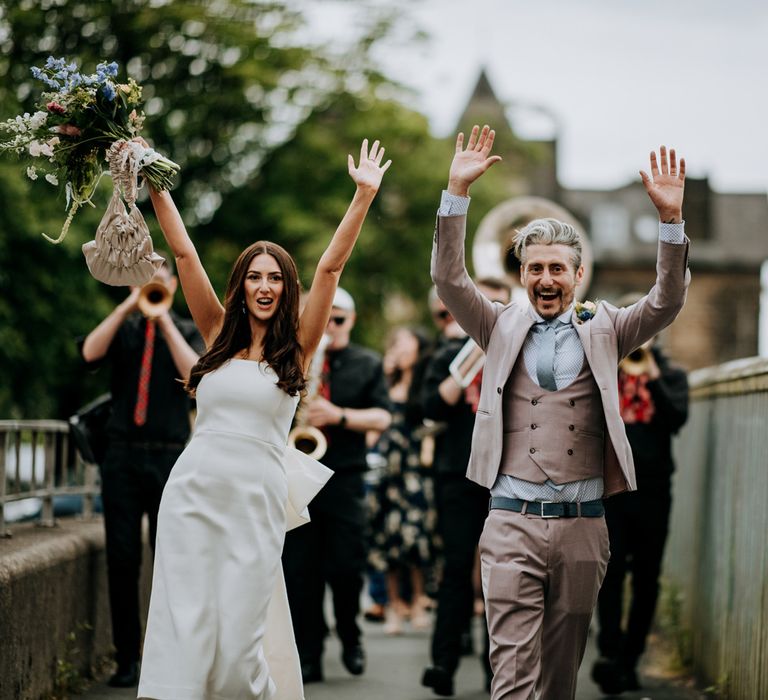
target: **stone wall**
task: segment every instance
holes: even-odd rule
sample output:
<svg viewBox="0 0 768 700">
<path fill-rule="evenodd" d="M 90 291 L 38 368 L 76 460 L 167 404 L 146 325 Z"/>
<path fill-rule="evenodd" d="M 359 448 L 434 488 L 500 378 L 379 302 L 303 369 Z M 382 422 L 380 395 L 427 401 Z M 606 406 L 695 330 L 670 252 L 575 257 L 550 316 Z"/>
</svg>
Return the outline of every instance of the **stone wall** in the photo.
<svg viewBox="0 0 768 700">
<path fill-rule="evenodd" d="M 766 417 L 768 413 L 768 359 L 750 358 L 691 373 L 691 403 L 689 419 L 675 442 L 676 472 L 673 485 L 673 506 L 669 539 L 665 553 L 664 576 L 673 594 L 679 620 L 679 643 L 702 684 L 714 687 L 716 696 L 736 700 L 768 699 L 768 510 L 765 505 L 768 488 Z"/>
<path fill-rule="evenodd" d="M 61 519 L 55 528 L 41 528 L 31 524 L 13 526 L 11 539 L 0 539 L 0 700 L 37 700 L 50 697 L 67 672 L 86 678 L 112 651 L 106 571 L 103 522 L 99 519 L 89 521 Z M 142 593 L 146 604 L 151 571 L 150 559 L 146 556 L 142 579 Z"/>
</svg>

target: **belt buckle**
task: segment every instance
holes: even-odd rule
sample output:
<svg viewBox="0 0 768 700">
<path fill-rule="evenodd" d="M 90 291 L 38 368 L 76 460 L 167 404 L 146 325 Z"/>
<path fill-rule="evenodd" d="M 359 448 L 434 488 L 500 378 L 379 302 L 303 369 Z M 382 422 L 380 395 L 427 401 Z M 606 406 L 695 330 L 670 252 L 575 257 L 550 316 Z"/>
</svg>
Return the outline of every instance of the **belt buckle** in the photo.
<svg viewBox="0 0 768 700">
<path fill-rule="evenodd" d="M 540 505 L 541 510 L 540 511 L 542 519 L 556 519 L 561 517 L 560 515 L 556 514 L 549 515 L 545 515 L 544 510 L 544 506 L 547 504 L 554 504 L 554 501 L 540 501 L 541 507 Z"/>
</svg>

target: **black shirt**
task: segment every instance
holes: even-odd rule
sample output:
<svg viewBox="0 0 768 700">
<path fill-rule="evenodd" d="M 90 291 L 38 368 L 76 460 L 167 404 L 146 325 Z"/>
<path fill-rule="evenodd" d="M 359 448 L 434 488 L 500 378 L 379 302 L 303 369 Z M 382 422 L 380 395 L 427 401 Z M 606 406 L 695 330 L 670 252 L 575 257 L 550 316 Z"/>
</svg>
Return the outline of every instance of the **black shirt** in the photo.
<svg viewBox="0 0 768 700">
<path fill-rule="evenodd" d="M 433 465 L 436 472 L 443 473 L 465 474 L 470 457 L 472 433 L 475 421 L 475 415 L 470 404 L 462 398 L 453 406 L 446 403 L 439 394 L 439 385 L 450 375 L 449 366 L 468 339 L 464 339 L 446 339 L 436 350 L 427 367 L 422 390 L 422 403 L 425 417 L 429 419 L 447 424 L 445 429 L 435 436 L 435 451 Z"/>
<path fill-rule="evenodd" d="M 89 368 L 95 369 L 109 361 L 111 372 L 112 414 L 107 424 L 108 439 L 120 441 L 184 444 L 190 434 L 190 417 L 191 401 L 183 386 L 162 332 L 158 327 L 155 334 L 146 423 L 141 426 L 135 425 L 133 416 L 137 397 L 139 376 L 145 341 L 146 320 L 140 314 L 131 314 L 120 326 L 104 358 L 88 364 Z M 204 344 L 193 322 L 179 317 L 172 313 L 171 318 L 183 337 L 198 354 L 203 352 Z"/>
<path fill-rule="evenodd" d="M 330 402 L 343 408 L 361 409 L 378 407 L 390 411 L 390 404 L 380 356 L 376 352 L 351 344 L 342 349 L 328 352 L 330 371 Z M 321 462 L 335 471 L 364 471 L 366 467 L 366 452 L 365 433 L 345 429 L 338 426 L 327 426 L 323 429 L 328 439 L 328 449 Z"/>
<path fill-rule="evenodd" d="M 653 353 L 661 374 L 659 378 L 647 384 L 655 409 L 650 423 L 639 423 L 625 424 L 626 433 L 632 450 L 639 489 L 645 486 L 650 487 L 660 481 L 668 481 L 674 470 L 672 454 L 672 437 L 687 421 L 689 398 L 687 375 L 684 370 L 671 364 L 658 348 L 653 348 Z"/>
</svg>

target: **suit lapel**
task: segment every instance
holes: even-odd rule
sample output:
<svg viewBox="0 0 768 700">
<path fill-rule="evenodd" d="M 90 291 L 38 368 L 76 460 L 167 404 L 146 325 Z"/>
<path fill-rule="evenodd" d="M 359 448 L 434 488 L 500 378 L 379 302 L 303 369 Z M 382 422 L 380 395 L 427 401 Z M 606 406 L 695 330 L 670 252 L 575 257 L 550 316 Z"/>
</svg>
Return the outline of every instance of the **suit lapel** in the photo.
<svg viewBox="0 0 768 700">
<path fill-rule="evenodd" d="M 589 322 L 580 322 L 577 317 L 575 311 L 572 313 L 571 320 L 573 325 L 581 341 L 587 361 L 594 375 L 595 370 L 595 366 L 593 361 L 591 343 L 591 335 L 589 329 Z"/>
<path fill-rule="evenodd" d="M 531 315 L 527 312 L 527 308 L 516 307 L 509 315 L 509 320 L 500 327 L 501 342 L 500 346 L 501 358 L 499 365 L 499 378 L 503 384 L 507 380 L 517 359 L 526 337 L 531 327 L 535 322 Z"/>
<path fill-rule="evenodd" d="M 615 377 L 616 367 L 611 364 L 606 356 L 601 351 L 599 345 L 597 349 L 593 348 L 591 343 L 592 335 L 591 331 L 594 320 L 578 323 L 574 312 L 572 320 L 574 326 L 581 340 L 587 362 L 599 387 L 606 387 L 611 385 L 611 376 Z"/>
</svg>

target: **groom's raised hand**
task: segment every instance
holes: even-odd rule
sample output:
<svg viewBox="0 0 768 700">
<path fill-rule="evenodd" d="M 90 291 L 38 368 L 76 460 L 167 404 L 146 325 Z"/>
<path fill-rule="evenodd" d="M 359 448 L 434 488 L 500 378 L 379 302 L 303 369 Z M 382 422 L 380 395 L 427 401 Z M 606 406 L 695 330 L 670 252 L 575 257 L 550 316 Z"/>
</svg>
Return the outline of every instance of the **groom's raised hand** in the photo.
<svg viewBox="0 0 768 700">
<path fill-rule="evenodd" d="M 662 145 L 659 150 L 660 165 L 654 150 L 650 155 L 650 165 L 651 177 L 645 171 L 640 171 L 643 184 L 652 202 L 657 209 L 660 221 L 664 223 L 680 223 L 682 219 L 682 208 L 685 178 L 685 160 L 681 158 L 678 165 L 675 149 L 670 149 L 668 159 L 666 147 Z"/>
<path fill-rule="evenodd" d="M 447 191 L 451 194 L 461 196 L 468 196 L 470 185 L 495 163 L 501 161 L 501 156 L 489 156 L 495 137 L 495 132 L 486 125 L 481 130 L 477 124 L 472 129 L 466 149 L 464 147 L 464 135 L 461 131 L 457 137 L 454 157 L 449 172 L 449 181 Z"/>
</svg>

